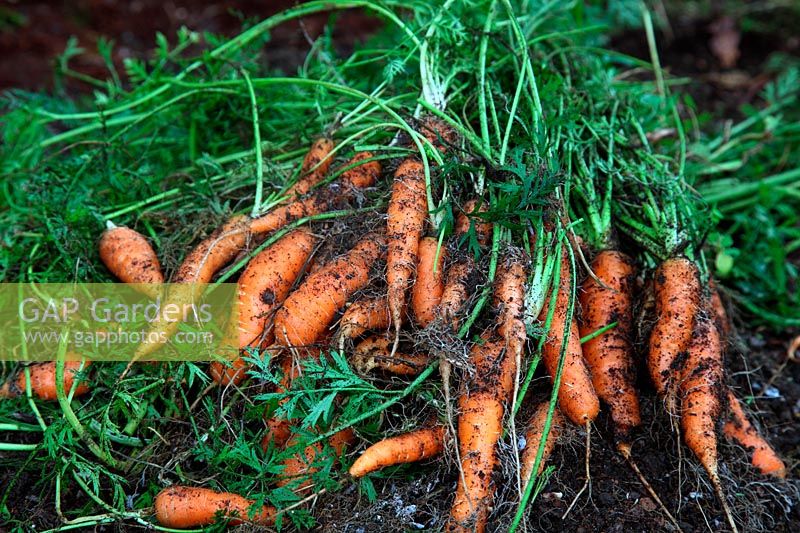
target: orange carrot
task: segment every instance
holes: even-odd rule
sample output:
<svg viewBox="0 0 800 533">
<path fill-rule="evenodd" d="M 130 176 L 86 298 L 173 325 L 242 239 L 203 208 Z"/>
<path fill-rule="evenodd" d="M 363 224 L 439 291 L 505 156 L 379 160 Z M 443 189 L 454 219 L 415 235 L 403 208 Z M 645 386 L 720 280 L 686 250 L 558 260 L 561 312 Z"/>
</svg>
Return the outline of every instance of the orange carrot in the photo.
<svg viewBox="0 0 800 533">
<path fill-rule="evenodd" d="M 495 282 L 495 304 L 499 307 L 498 328 L 498 333 L 504 338 L 506 347 L 515 359 L 517 366 L 521 365 L 522 358 L 527 337 L 523 316 L 525 293 L 525 284 L 527 275 L 521 251 L 510 249 L 498 266 Z"/>
<path fill-rule="evenodd" d="M 516 365 L 513 357 L 504 348 L 504 341 L 497 337 L 472 347 L 470 359 L 475 368 L 474 378 L 463 390 L 459 398 L 458 438 L 461 461 L 462 478 L 458 482 L 454 500 L 445 530 L 449 532 L 484 532 L 495 489 L 492 479 L 498 462 L 496 446 L 502 435 L 502 420 L 506 402 L 512 391 Z"/>
<path fill-rule="evenodd" d="M 262 506 L 251 518 L 248 513 L 254 505 L 252 501 L 236 494 L 215 491 L 207 488 L 182 486 L 172 486 L 164 489 L 156 496 L 154 504 L 156 519 L 163 527 L 178 528 L 191 528 L 211 525 L 216 522 L 218 513 L 225 517 L 237 517 L 230 521 L 231 525 L 238 525 L 246 522 L 263 526 L 270 526 L 274 524 L 277 510 L 269 506 Z"/>
<path fill-rule="evenodd" d="M 302 453 L 294 454 L 282 462 L 283 469 L 280 478 L 276 483 L 280 488 L 292 484 L 296 490 L 307 491 L 313 486 L 309 478 L 315 473 L 319 471 L 318 463 L 325 458 L 323 443 L 318 442 L 305 447 Z M 351 428 L 346 428 L 330 437 L 328 442 L 335 453 L 337 458 L 343 454 L 346 448 L 354 442 L 356 436 Z M 288 443 L 289 448 L 296 444 L 296 438 Z M 303 487 L 297 486 L 303 483 L 307 484 Z"/>
<path fill-rule="evenodd" d="M 108 228 L 101 236 L 99 243 L 99 254 L 102 261 L 112 274 L 125 283 L 134 284 L 161 284 L 165 281 L 158 258 L 151 245 L 143 235 L 130 228 L 117 226 L 107 221 Z M 151 297 L 156 297 L 161 290 L 157 287 L 142 287 L 143 291 Z"/>
<path fill-rule="evenodd" d="M 726 501 L 718 471 L 717 424 L 722 414 L 723 372 L 722 347 L 719 334 L 712 320 L 702 317 L 697 318 L 687 350 L 685 365 L 680 375 L 681 423 L 684 441 L 697 458 L 708 474 L 726 514 L 731 528 L 736 532 L 736 527 Z"/>
<path fill-rule="evenodd" d="M 557 373 L 563 339 L 567 335 L 567 344 L 558 396 L 561 410 L 573 424 L 584 426 L 590 421 L 594 420 L 599 411 L 599 400 L 592 384 L 591 378 L 584 361 L 577 323 L 574 316 L 568 324 L 567 317 L 571 287 L 571 266 L 565 249 L 562 250 L 560 279 L 551 326 L 542 351 L 542 359 L 549 374 L 554 379 Z M 540 315 L 540 321 L 545 322 L 551 298 L 547 299 Z"/>
<path fill-rule="evenodd" d="M 332 157 L 330 157 L 334 144 L 332 140 L 325 138 L 320 138 L 313 143 L 311 148 L 305 157 L 301 169 L 301 175 L 297 182 L 287 189 L 286 196 L 292 199 L 297 196 L 302 196 L 309 192 L 314 185 L 321 181 L 326 174 L 332 162 Z"/>
<path fill-rule="evenodd" d="M 727 394 L 730 410 L 729 416 L 723 427 L 723 432 L 726 437 L 740 445 L 750 454 L 750 462 L 753 467 L 759 470 L 762 474 L 769 475 L 782 479 L 786 478 L 786 466 L 775 451 L 758 431 L 750 422 L 745 414 L 741 403 L 730 389 Z"/>
<path fill-rule="evenodd" d="M 290 290 L 306 267 L 314 247 L 315 237 L 306 230 L 298 229 L 289 233 L 251 259 L 238 281 L 238 346 L 240 350 L 252 346 L 257 348 L 271 344 L 273 337 L 270 321 L 276 309 L 281 305 L 288 295 Z M 212 376 L 217 383 L 227 384 L 231 383 L 238 384 L 245 376 L 247 366 L 241 358 L 236 358 L 230 368 L 218 362 L 212 363 L 210 369 Z"/>
<path fill-rule="evenodd" d="M 532 475 L 541 440 L 544 436 L 545 425 L 549 409 L 549 405 L 546 401 L 537 406 L 529 422 L 525 436 L 525 447 L 522 452 L 520 459 L 521 470 L 520 474 L 522 487 L 526 486 Z M 565 421 L 560 411 L 557 407 L 553 413 L 549 432 L 546 439 L 542 456 L 536 474 L 537 476 L 541 474 L 550 455 L 561 434 Z"/>
<path fill-rule="evenodd" d="M 626 443 L 630 442 L 630 431 L 641 423 L 638 395 L 635 388 L 635 369 L 631 339 L 633 316 L 633 294 L 636 272 L 633 260 L 621 252 L 606 249 L 596 255 L 590 267 L 601 283 L 589 275 L 584 282 L 580 294 L 582 317 L 579 334 L 584 337 L 616 321 L 615 327 L 583 344 L 582 350 L 590 370 L 594 387 L 599 397 L 609 406 L 614 424 L 617 440 Z"/>
<path fill-rule="evenodd" d="M 414 271 L 417 265 L 419 244 L 427 215 L 427 204 L 423 165 L 419 161 L 410 158 L 403 161 L 395 172 L 390 201 L 388 207 L 387 237 L 388 243 L 387 264 L 388 302 L 392 323 L 395 329 L 396 340 L 398 339 L 403 315 L 406 305 L 406 294 L 411 284 Z"/>
<path fill-rule="evenodd" d="M 455 130 L 449 125 L 441 119 L 431 115 L 421 118 L 419 125 L 419 130 L 422 135 L 436 147 L 439 151 L 444 152 L 455 146 L 457 136 Z"/>
<path fill-rule="evenodd" d="M 711 298 L 711 307 L 717 328 L 724 341 L 729 337 L 731 326 L 726 309 L 717 286 L 713 279 L 709 279 L 709 287 Z"/>
<path fill-rule="evenodd" d="M 474 269 L 474 262 L 470 257 L 466 257 L 452 264 L 448 269 L 446 275 L 442 294 L 439 305 L 439 313 L 442 320 L 445 324 L 449 324 L 453 330 L 457 330 L 463 309 L 469 297 L 468 285 L 469 279 Z"/>
<path fill-rule="evenodd" d="M 445 430 L 443 425 L 437 423 L 436 425 L 419 429 L 403 434 L 384 439 L 374 444 L 365 450 L 354 463 L 349 470 L 350 475 L 357 478 L 386 467 L 414 462 L 439 455 L 443 451 L 445 438 Z"/>
<path fill-rule="evenodd" d="M 56 386 L 56 362 L 46 362 L 33 364 L 29 366 L 31 391 L 33 396 L 42 400 L 51 401 L 57 399 Z M 0 398 L 14 398 L 25 394 L 27 382 L 24 370 L 20 371 L 0 387 Z M 81 368 L 81 361 L 67 360 L 64 364 L 64 389 L 68 396 L 75 382 L 75 376 Z M 89 386 L 81 380 L 75 387 L 74 398 L 90 392 Z M 87 360 L 84 365 L 84 369 L 91 364 Z"/>
<path fill-rule="evenodd" d="M 481 246 L 485 246 L 489 243 L 492 233 L 492 227 L 491 223 L 482 221 L 479 218 L 467 216 L 476 213 L 486 212 L 486 205 L 481 205 L 479 210 L 477 200 L 473 199 L 465 203 L 460 213 L 456 217 L 454 228 L 454 233 L 459 236 L 467 234 L 471 226 L 474 224 L 476 235 L 478 242 Z"/>
<path fill-rule="evenodd" d="M 419 254 L 416 272 L 416 280 L 412 288 L 411 307 L 418 325 L 425 327 L 433 321 L 437 314 L 437 310 L 444 287 L 443 274 L 442 270 L 445 257 L 445 252 L 444 248 L 439 249 L 437 240 L 427 236 L 419 242 Z"/>
<path fill-rule="evenodd" d="M 364 374 L 376 369 L 389 373 L 397 375 L 411 376 L 419 374 L 426 367 L 430 360 L 429 356 L 424 354 L 404 354 L 397 352 L 393 355 L 391 354 L 392 340 L 384 336 L 373 335 L 360 342 L 355 348 L 352 360 L 353 365 L 356 370 Z"/>
<path fill-rule="evenodd" d="M 349 306 L 344 312 L 340 321 L 339 338 L 340 336 L 340 350 L 344 340 L 357 337 L 369 330 L 374 330 L 387 329 L 390 324 L 390 318 L 387 299 L 383 297 L 358 300 Z"/>
<path fill-rule="evenodd" d="M 262 234 L 272 232 L 300 219 L 322 213 L 333 209 L 337 203 L 352 196 L 356 190 L 365 188 L 372 185 L 380 174 L 381 166 L 377 161 L 366 161 L 374 156 L 369 152 L 358 152 L 346 165 L 357 165 L 342 173 L 337 183 L 333 183 L 329 186 L 315 191 L 292 202 L 279 207 L 264 215 L 250 221 L 250 229 L 253 234 Z"/>
<path fill-rule="evenodd" d="M 674 379 L 679 354 L 686 351 L 692 336 L 693 326 L 700 303 L 701 293 L 699 273 L 694 263 L 684 258 L 675 258 L 664 261 L 657 269 L 654 276 L 654 288 L 656 303 L 656 321 L 650 337 L 647 365 L 653 382 L 658 393 L 667 397 L 668 404 L 672 403 Z"/>
<path fill-rule="evenodd" d="M 280 344 L 286 346 L 305 346 L 314 344 L 333 321 L 337 313 L 354 293 L 367 285 L 371 266 L 383 253 L 384 238 L 380 235 L 370 234 L 361 239 L 353 249 L 306 278 L 299 288 L 287 298 L 283 306 L 275 315 L 274 324 L 275 337 Z"/>
</svg>

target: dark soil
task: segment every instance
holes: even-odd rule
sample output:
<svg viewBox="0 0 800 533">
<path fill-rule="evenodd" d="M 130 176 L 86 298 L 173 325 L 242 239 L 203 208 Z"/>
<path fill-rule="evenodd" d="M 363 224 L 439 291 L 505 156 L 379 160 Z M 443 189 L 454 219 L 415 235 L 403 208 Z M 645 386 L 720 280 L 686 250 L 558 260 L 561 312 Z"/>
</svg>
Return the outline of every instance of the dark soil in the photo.
<svg viewBox="0 0 800 533">
<path fill-rule="evenodd" d="M 262 18 L 295 3 L 290 1 L 264 2 L 251 1 L 205 2 L 139 0 L 132 2 L 81 0 L 72 3 L 12 2 L 0 7 L 0 88 L 53 89 L 52 58 L 63 50 L 69 35 L 76 35 L 81 46 L 92 52 L 101 34 L 116 40 L 115 62 L 120 66 L 122 58 L 147 56 L 158 30 L 170 37 L 181 26 L 227 34 L 236 34 L 244 16 Z M 800 454 L 800 364 L 785 363 L 787 338 L 775 338 L 764 332 L 742 330 L 730 346 L 728 358 L 729 380 L 741 397 L 757 397 L 751 407 L 769 439 L 788 464 L 793 482 L 775 483 L 756 475 L 747 465 L 744 451 L 723 442 L 721 472 L 733 510 L 747 531 L 800 531 L 800 508 L 797 497 Z M 584 494 L 566 519 L 560 518 L 584 481 L 583 434 L 571 429 L 557 448 L 550 462 L 557 470 L 528 513 L 528 528 L 539 531 L 670 531 L 670 527 L 635 476 L 614 449 L 607 417 L 602 413 L 592 434 L 591 492 Z M 659 40 L 662 65 L 672 74 L 692 78 L 688 88 L 700 111 L 713 111 L 735 116 L 737 106 L 752 101 L 771 74 L 766 62 L 771 52 L 799 53 L 800 38 L 775 32 L 743 32 L 741 43 L 742 54 L 734 68 L 723 69 L 708 47 L 711 19 L 685 22 L 673 21 L 674 35 Z M 407 476 L 375 481 L 378 500 L 370 503 L 353 483 L 344 481 L 343 491 L 321 496 L 313 508 L 322 532 L 360 532 L 435 529 L 443 525 L 457 480 L 451 462 L 441 460 L 406 468 Z M 654 398 L 651 386 L 642 379 L 644 425 L 635 436 L 633 453 L 643 471 L 686 532 L 727 530 L 723 515 L 705 476 L 683 446 L 679 446 L 660 401 Z M 276 67 L 292 71 L 309 48 L 308 39 L 318 35 L 329 17 L 318 15 L 274 30 L 268 60 Z M 25 516 L 40 529 L 59 525 L 53 507 L 53 495 L 29 495 L 23 490 L 13 490 L 6 504 L 14 516 Z M 335 38 L 345 48 L 377 27 L 375 20 L 353 10 L 339 16 Z M 622 34 L 611 43 L 616 49 L 644 58 L 648 52 L 642 31 Z M 515 511 L 510 493 L 501 495 L 492 520 L 495 530 L 502 530 Z M 71 63 L 73 69 L 95 76 L 107 75 L 99 55 L 90 53 Z M 18 472 L 0 467 L 0 487 L 5 487 Z M 74 80 L 66 84 L 69 92 L 85 92 L 91 88 Z M 99 529 L 110 531 L 141 529 L 137 526 L 116 525 Z M 81 506 L 64 493 L 62 507 Z M 21 476 L 15 486 L 26 487 L 34 482 Z"/>
</svg>

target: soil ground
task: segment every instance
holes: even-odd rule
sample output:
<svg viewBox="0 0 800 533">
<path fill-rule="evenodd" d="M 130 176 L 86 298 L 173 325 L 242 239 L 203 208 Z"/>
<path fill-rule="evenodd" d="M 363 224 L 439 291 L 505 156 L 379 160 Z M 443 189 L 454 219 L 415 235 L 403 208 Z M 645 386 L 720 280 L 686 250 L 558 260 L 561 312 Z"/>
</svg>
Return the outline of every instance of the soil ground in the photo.
<svg viewBox="0 0 800 533">
<path fill-rule="evenodd" d="M 65 5 L 46 2 L 9 3 L 0 8 L 0 88 L 53 89 L 52 59 L 63 50 L 69 35 L 76 35 L 81 46 L 92 51 L 101 34 L 117 41 L 116 63 L 125 57 L 148 55 L 157 30 L 169 36 L 182 26 L 234 35 L 244 17 L 264 17 L 294 3 L 289 1 L 267 2 L 246 1 L 204 2 L 138 0 L 130 3 L 99 0 L 82 0 Z M 669 527 L 626 464 L 614 453 L 607 418 L 601 416 L 592 435 L 591 492 L 583 495 L 566 519 L 560 518 L 584 480 L 583 437 L 577 430 L 567 434 L 551 460 L 557 469 L 531 510 L 528 525 L 535 531 L 665 531 Z M 688 88 L 700 109 L 734 117 L 738 106 L 751 101 L 769 77 L 765 61 L 771 52 L 799 53 L 800 38 L 768 32 L 743 32 L 740 49 L 744 51 L 735 68 L 722 70 L 708 46 L 712 19 L 673 22 L 673 34 L 660 36 L 662 65 L 674 75 L 690 77 Z M 356 484 L 346 483 L 341 492 L 321 496 L 314 505 L 320 531 L 362 532 L 436 528 L 442 525 L 456 482 L 455 471 L 440 460 L 407 469 L 408 477 L 375 482 L 379 500 L 370 502 L 360 495 Z M 777 337 L 767 332 L 741 329 L 729 344 L 728 357 L 731 379 L 741 395 L 755 395 L 754 410 L 770 441 L 786 460 L 796 481 L 800 472 L 800 365 L 786 362 L 786 345 L 791 332 Z M 647 383 L 642 379 L 644 426 L 637 432 L 633 452 L 646 476 L 671 510 L 675 509 L 685 532 L 726 530 L 723 515 L 705 477 L 677 444 L 669 419 Z M 800 531 L 800 509 L 797 483 L 770 484 L 747 468 L 742 450 L 726 444 L 722 446 L 722 474 L 735 511 L 748 531 Z M 320 32 L 327 18 L 322 15 L 275 30 L 268 61 L 291 72 L 308 50 L 308 40 Z M 31 523 L 41 528 L 59 525 L 51 504 L 18 490 L 8 508 L 28 510 Z M 377 26 L 375 21 L 357 12 L 348 12 L 338 18 L 336 40 L 345 48 Z M 611 46 L 640 57 L 647 48 L 641 31 L 617 35 Z M 74 62 L 73 68 L 91 75 L 105 75 L 100 56 L 91 53 Z M 501 503 L 496 509 L 493 524 L 506 524 L 515 508 Z M 84 93 L 89 87 L 71 80 L 65 90 Z M 0 472 L 0 485 L 5 485 L 16 472 Z M 101 529 L 120 531 L 142 527 L 119 525 Z M 65 494 L 61 506 L 70 506 L 70 494 Z M 17 486 L 27 486 L 23 478 Z"/>
</svg>

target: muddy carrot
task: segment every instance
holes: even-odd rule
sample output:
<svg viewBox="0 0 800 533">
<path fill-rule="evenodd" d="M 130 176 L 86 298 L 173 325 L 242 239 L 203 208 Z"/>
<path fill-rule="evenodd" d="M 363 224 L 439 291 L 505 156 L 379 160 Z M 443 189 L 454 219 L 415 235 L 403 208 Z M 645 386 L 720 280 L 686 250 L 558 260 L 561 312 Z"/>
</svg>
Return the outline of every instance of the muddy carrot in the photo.
<svg viewBox="0 0 800 533">
<path fill-rule="evenodd" d="M 374 444 L 365 450 L 354 463 L 349 470 L 350 475 L 357 478 L 386 467 L 420 461 L 438 455 L 443 451 L 445 438 L 445 429 L 440 423 L 436 425 L 419 429 L 403 434 L 384 439 Z"/>
</svg>

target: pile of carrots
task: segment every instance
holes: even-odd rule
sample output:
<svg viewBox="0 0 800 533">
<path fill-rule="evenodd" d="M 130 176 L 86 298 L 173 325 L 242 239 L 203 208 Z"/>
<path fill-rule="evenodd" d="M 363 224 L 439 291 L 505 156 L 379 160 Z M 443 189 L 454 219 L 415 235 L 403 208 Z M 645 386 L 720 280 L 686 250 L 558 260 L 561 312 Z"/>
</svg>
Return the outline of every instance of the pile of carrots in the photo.
<svg viewBox="0 0 800 533">
<path fill-rule="evenodd" d="M 502 242 L 493 284 L 488 324 L 470 344 L 468 361 L 455 372 L 460 376 L 453 418 L 431 420 L 421 428 L 372 443 L 352 463 L 348 472 L 355 479 L 389 466 L 435 458 L 451 446 L 460 462 L 456 491 L 445 531 L 486 531 L 499 473 L 498 443 L 504 438 L 506 423 L 521 407 L 531 416 L 522 423 L 525 444 L 518 463 L 520 491 L 540 472 L 568 422 L 585 429 L 587 441 L 602 405 L 610 411 L 617 450 L 636 469 L 632 451 L 633 432 L 642 422 L 636 376 L 637 355 L 633 345 L 635 304 L 646 296 L 638 291 L 635 260 L 615 248 L 596 251 L 584 276 L 577 273 L 577 250 L 555 214 L 530 241 L 546 248 L 555 273 L 550 287 L 536 289 L 547 296 L 535 310 L 529 304 L 531 258 L 526 251 Z M 486 249 L 495 229 L 482 219 L 481 199 L 472 199 L 461 208 L 449 246 L 431 234 L 423 163 L 413 155 L 398 162 L 394 170 L 385 231 L 364 235 L 350 250 L 322 264 L 314 258 L 321 237 L 298 224 L 251 258 L 239 278 L 239 321 L 229 340 L 243 353 L 268 354 L 283 370 L 280 388 L 288 391 L 304 363 L 336 345 L 359 372 L 412 377 L 437 362 L 448 395 L 453 354 L 401 350 L 400 337 L 410 327 L 456 336 L 464 325 L 482 275 L 473 256 L 457 249 L 469 233 Z M 786 466 L 746 417 L 742 405 L 725 380 L 724 351 L 730 324 L 713 282 L 703 281 L 696 263 L 684 256 L 665 259 L 652 275 L 650 290 L 656 304 L 645 365 L 668 413 L 680 419 L 680 434 L 708 475 L 728 511 L 718 472 L 718 436 L 723 435 L 746 449 L 751 465 L 767 476 L 785 477 Z M 376 185 L 384 169 L 368 151 L 353 155 L 338 179 L 319 187 L 332 165 L 333 141 L 322 139 L 314 143 L 304 161 L 298 181 L 286 191 L 285 200 L 262 217 L 234 216 L 189 253 L 170 281 L 187 286 L 210 282 L 222 268 L 290 224 L 346 205 L 357 192 Z M 262 525 L 273 525 L 280 510 L 255 504 L 242 496 L 199 487 L 170 486 L 155 499 L 155 517 L 163 527 L 188 528 L 211 524 L 221 516 Z M 121 282 L 157 285 L 165 282 L 158 259 L 147 239 L 129 228 L 110 226 L 100 239 L 100 258 Z M 529 334 L 525 317 L 533 312 L 539 325 L 548 325 L 540 356 L 557 392 L 558 407 L 545 402 L 533 406 L 518 386 L 527 364 Z M 314 490 L 306 482 L 320 453 L 342 454 L 356 443 L 356 434 L 348 428 L 286 460 L 277 483 L 307 495 Z M 245 358 L 210 363 L 209 373 L 218 386 L 236 386 L 248 377 Z M 295 438 L 290 420 L 268 413 L 263 448 L 292 446 Z M 34 396 L 47 400 L 55 398 L 52 363 L 32 367 L 30 386 Z M 430 118 L 420 125 L 430 147 L 445 152 L 455 143 L 452 130 Z M 356 297 L 369 286 L 385 260 L 386 292 L 377 298 Z M 2 396 L 16 396 L 28 387 L 23 373 L 0 389 Z M 70 365 L 65 384 L 75 397 L 88 391 L 89 383 L 74 384 Z M 159 345 L 143 344 L 136 355 L 145 359 Z M 168 299 L 189 298 L 192 290 L 169 292 Z"/>
</svg>

